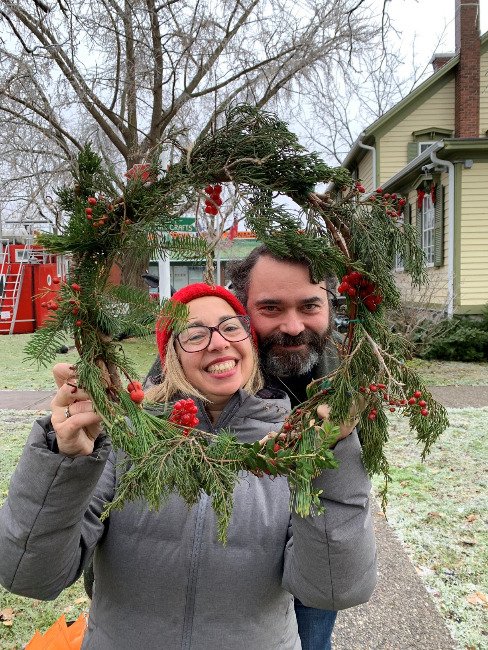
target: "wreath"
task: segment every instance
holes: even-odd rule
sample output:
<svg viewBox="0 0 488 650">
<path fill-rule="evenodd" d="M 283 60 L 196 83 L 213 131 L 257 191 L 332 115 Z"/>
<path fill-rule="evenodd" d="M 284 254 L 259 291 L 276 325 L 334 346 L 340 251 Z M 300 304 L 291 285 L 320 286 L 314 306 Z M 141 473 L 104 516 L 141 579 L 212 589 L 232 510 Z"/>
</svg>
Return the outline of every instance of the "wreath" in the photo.
<svg viewBox="0 0 488 650">
<path fill-rule="evenodd" d="M 74 182 L 58 191 L 59 205 L 67 218 L 61 234 L 39 234 L 38 243 L 51 252 L 71 256 L 69 275 L 60 288 L 46 324 L 34 334 L 26 350 L 29 357 L 46 366 L 52 362 L 66 336 L 73 337 L 80 358 L 76 365 L 80 384 L 88 391 L 115 448 L 123 448 L 130 460 L 130 469 L 124 474 L 113 502 L 107 505 L 103 516 L 130 500 L 142 498 L 155 510 L 174 491 L 191 507 L 204 491 L 211 496 L 218 521 L 220 539 L 224 542 L 232 508 L 232 494 L 240 472 L 247 471 L 264 477 L 287 476 L 290 485 L 291 509 L 303 517 L 321 510 L 321 501 L 312 481 L 324 468 L 337 466 L 331 446 L 337 437 L 337 423 L 347 420 L 352 405 L 362 396 L 359 433 L 365 467 L 370 474 L 381 473 L 385 476 L 382 499 L 385 506 L 390 469 L 383 449 L 388 437 L 388 413 L 395 410 L 407 418 L 424 457 L 448 423 L 445 409 L 435 401 L 417 373 L 406 365 L 407 345 L 401 335 L 392 332 L 385 314 L 399 305 L 400 295 L 392 273 L 392 259 L 400 253 L 415 286 L 427 282 L 424 258 L 413 226 L 401 222 L 404 198 L 378 190 L 365 199 L 362 183 L 353 180 L 345 169 L 328 167 L 317 154 L 307 152 L 284 123 L 273 114 L 240 104 L 227 111 L 224 125 L 181 151 L 181 159 L 164 170 L 157 155 L 147 164 L 137 165 L 125 174 L 125 182 L 87 145 L 79 155 L 73 174 Z M 344 297 L 345 307 L 342 317 L 343 339 L 338 349 L 341 363 L 333 373 L 308 385 L 307 400 L 290 413 L 281 431 L 265 443 L 240 444 L 230 429 L 213 436 L 181 420 L 181 414 L 194 412 L 191 403 L 155 408 L 145 405 L 133 366 L 118 341 L 119 333 L 130 326 L 133 335 L 151 335 L 160 309 L 143 290 L 109 284 L 112 265 L 129 253 L 178 255 L 187 259 L 200 259 L 209 253 L 205 238 L 188 236 L 172 238 L 168 234 L 177 229 L 178 218 L 188 205 L 203 206 L 208 215 L 218 213 L 222 204 L 222 187 L 233 194 L 245 223 L 273 253 L 285 259 L 308 261 L 315 281 L 331 275 L 339 279 L 338 292 Z M 165 302 L 162 315 L 173 320 L 175 327 L 184 326 L 188 308 Z M 331 407 L 331 426 L 317 417 L 317 406 L 325 401 Z M 273 201 L 278 196 L 287 196 L 299 206 L 301 214 Z M 315 190 L 318 183 L 326 183 L 330 189 L 322 194 Z"/>
</svg>

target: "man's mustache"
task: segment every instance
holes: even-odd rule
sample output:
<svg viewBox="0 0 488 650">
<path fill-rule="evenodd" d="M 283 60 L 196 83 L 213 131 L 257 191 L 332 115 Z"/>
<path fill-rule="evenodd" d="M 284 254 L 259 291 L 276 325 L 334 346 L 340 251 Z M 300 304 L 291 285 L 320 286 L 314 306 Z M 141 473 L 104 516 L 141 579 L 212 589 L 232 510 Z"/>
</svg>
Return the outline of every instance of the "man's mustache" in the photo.
<svg viewBox="0 0 488 650">
<path fill-rule="evenodd" d="M 311 345 L 309 344 L 320 346 L 322 339 L 321 335 L 317 333 L 307 330 L 305 330 L 296 336 L 285 333 L 281 333 L 273 334 L 265 338 L 262 342 L 264 347 L 269 348 L 275 345 L 286 347 L 290 347 L 302 345 Z"/>
</svg>

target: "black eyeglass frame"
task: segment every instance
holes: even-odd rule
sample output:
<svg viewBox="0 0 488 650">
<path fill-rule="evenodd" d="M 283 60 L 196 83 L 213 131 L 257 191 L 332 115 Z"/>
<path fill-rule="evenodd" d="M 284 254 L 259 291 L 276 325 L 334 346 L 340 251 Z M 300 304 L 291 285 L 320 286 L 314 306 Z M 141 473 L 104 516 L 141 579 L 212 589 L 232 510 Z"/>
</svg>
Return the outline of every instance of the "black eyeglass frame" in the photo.
<svg viewBox="0 0 488 650">
<path fill-rule="evenodd" d="M 193 353 L 200 352 L 208 348 L 211 342 L 213 333 L 215 331 L 219 333 L 227 342 L 234 343 L 243 341 L 247 339 L 251 336 L 250 317 L 246 315 L 241 315 L 237 314 L 233 316 L 229 316 L 224 319 L 216 326 L 195 325 L 187 328 L 174 337 L 184 352 Z M 196 350 L 188 350 L 184 347 L 179 338 L 183 332 L 193 328 L 204 328 L 208 330 L 209 336 L 207 344 L 203 347 Z M 234 339 L 230 340 L 220 331 L 220 327 L 229 320 L 236 318 L 244 324 L 244 329 L 247 335 L 240 339 Z"/>
</svg>

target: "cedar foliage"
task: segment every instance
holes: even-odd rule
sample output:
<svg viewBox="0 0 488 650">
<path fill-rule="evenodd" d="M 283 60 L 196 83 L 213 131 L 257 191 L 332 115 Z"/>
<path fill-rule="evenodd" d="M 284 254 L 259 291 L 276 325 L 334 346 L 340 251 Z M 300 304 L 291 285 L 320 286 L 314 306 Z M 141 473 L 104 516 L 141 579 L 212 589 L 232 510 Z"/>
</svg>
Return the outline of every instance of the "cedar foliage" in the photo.
<svg viewBox="0 0 488 650">
<path fill-rule="evenodd" d="M 424 456 L 448 423 L 444 407 L 436 403 L 416 373 L 404 366 L 405 344 L 402 337 L 392 333 L 386 320 L 386 309 L 398 305 L 399 297 L 389 262 L 400 252 L 416 286 L 426 281 L 424 258 L 412 226 L 399 226 L 399 200 L 376 194 L 360 202 L 360 191 L 345 169 L 328 167 L 316 154 L 307 152 L 284 123 L 271 114 L 243 104 L 228 110 L 223 127 L 197 140 L 170 169 L 161 170 L 156 156 L 152 163 L 131 173 L 125 187 L 111 170 L 106 170 L 89 145 L 80 153 L 72 186 L 59 190 L 59 204 L 69 218 L 61 235 L 42 234 L 37 240 L 49 251 L 73 255 L 70 276 L 61 289 L 59 305 L 44 328 L 37 331 L 26 352 L 40 363 L 52 363 L 62 331 L 72 335 L 81 358 L 77 365 L 80 382 L 89 392 L 115 447 L 123 449 L 131 460 L 115 499 L 106 512 L 130 499 L 143 498 L 154 509 L 174 490 L 191 506 L 204 491 L 210 495 L 219 521 L 219 537 L 223 542 L 232 510 L 232 492 L 240 471 L 288 476 L 291 492 L 291 509 L 303 516 L 321 511 L 320 495 L 313 487 L 313 479 L 322 469 L 337 466 L 330 447 L 337 435 L 337 427 L 322 423 L 315 410 L 324 400 L 330 404 L 333 424 L 347 420 L 352 405 L 363 395 L 360 431 L 365 465 L 370 473 L 382 472 L 385 477 L 384 500 L 389 474 L 384 449 L 389 430 L 384 408 L 399 408 L 408 419 Z M 315 280 L 330 276 L 341 278 L 356 270 L 373 287 L 382 300 L 371 310 L 360 296 L 346 295 L 347 332 L 339 352 L 342 362 L 336 372 L 308 386 L 309 399 L 290 414 L 284 432 L 287 438 L 277 452 L 275 438 L 264 444 L 240 444 L 229 430 L 215 435 L 194 430 L 184 437 L 180 427 L 168 421 L 169 407 L 155 412 L 134 404 L 122 384 L 134 376 L 134 369 L 115 340 L 120 329 L 137 315 L 141 335 L 151 332 L 157 313 L 148 296 L 128 287 L 109 287 L 109 268 L 129 250 L 157 253 L 172 251 L 186 258 L 201 258 L 206 255 L 205 241 L 198 237 L 170 238 L 183 206 L 205 197 L 204 188 L 210 183 L 229 183 L 241 198 L 247 224 L 275 254 L 290 259 L 309 260 Z M 290 196 L 306 214 L 306 227 L 295 213 L 272 202 L 276 195 Z M 164 315 L 180 328 L 188 314 L 185 306 L 163 305 Z M 417 389 L 427 404 L 428 416 L 421 416 L 419 405 L 402 405 Z M 325 194 L 314 192 L 317 183 L 329 183 L 333 189 Z M 91 213 L 87 215 L 88 197 L 97 197 Z"/>
</svg>

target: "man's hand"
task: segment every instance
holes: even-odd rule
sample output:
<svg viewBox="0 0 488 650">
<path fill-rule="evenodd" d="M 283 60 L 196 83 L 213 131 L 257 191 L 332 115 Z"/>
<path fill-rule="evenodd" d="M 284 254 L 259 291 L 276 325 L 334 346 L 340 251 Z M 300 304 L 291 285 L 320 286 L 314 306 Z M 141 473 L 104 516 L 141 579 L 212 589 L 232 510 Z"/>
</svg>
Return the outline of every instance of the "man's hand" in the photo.
<svg viewBox="0 0 488 650">
<path fill-rule="evenodd" d="M 350 435 L 358 423 L 360 416 L 365 404 L 364 398 L 360 396 L 356 403 L 351 406 L 349 419 L 339 425 L 340 434 L 337 439 L 338 441 L 343 439 Z M 317 407 L 317 415 L 323 419 L 329 420 L 330 412 L 330 407 L 326 404 L 322 404 Z"/>
<path fill-rule="evenodd" d="M 95 440 L 101 432 L 100 422 L 102 418 L 94 412 L 90 396 L 83 390 L 77 386 L 77 378 L 72 366 L 64 363 L 54 365 L 53 373 L 58 389 L 51 403 L 51 420 L 56 436 L 59 452 L 70 457 L 90 455 L 93 451 Z"/>
</svg>

